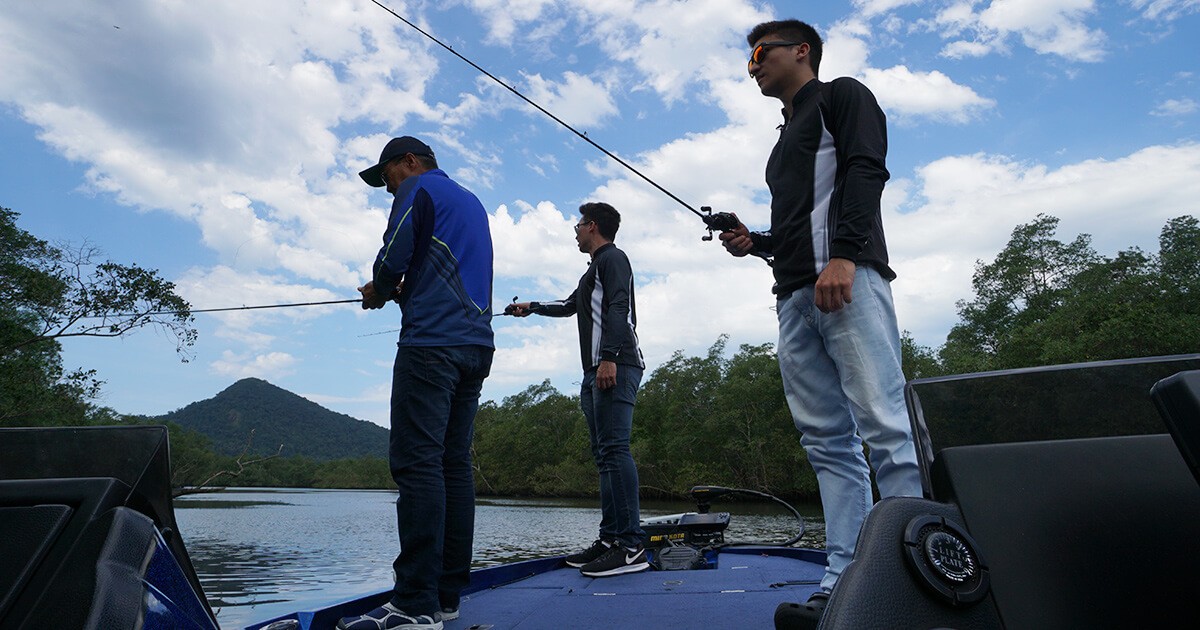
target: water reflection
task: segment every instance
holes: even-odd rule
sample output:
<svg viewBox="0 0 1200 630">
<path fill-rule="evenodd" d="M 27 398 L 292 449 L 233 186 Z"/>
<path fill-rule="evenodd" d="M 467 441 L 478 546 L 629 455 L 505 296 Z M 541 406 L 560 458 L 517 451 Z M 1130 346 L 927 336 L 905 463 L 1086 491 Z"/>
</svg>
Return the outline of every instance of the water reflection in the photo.
<svg viewBox="0 0 1200 630">
<path fill-rule="evenodd" d="M 223 628 L 234 628 L 303 608 L 311 608 L 388 588 L 391 583 L 391 562 L 398 549 L 395 521 L 394 492 L 272 489 L 232 489 L 221 493 L 185 496 L 175 500 L 177 521 L 203 586 Z M 587 545 L 595 536 L 599 515 L 595 500 L 487 498 L 478 499 L 473 566 L 478 568 L 538 557 L 569 553 Z M 713 509 L 734 514 L 726 540 L 746 542 L 780 542 L 792 537 L 798 528 L 794 517 L 776 506 L 752 503 L 717 504 Z M 817 507 L 800 508 L 808 528 L 800 546 L 824 547 L 824 532 Z M 645 502 L 642 509 L 644 517 L 694 511 L 695 505 L 685 502 Z"/>
</svg>

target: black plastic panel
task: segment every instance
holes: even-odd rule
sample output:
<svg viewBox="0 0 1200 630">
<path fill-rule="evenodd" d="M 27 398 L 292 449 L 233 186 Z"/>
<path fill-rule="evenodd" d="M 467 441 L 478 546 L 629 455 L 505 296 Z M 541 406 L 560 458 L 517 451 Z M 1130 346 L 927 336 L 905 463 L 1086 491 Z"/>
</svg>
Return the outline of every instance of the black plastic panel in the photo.
<svg viewBox="0 0 1200 630">
<path fill-rule="evenodd" d="M 933 466 L 934 498 L 958 505 L 965 526 L 989 559 L 993 596 L 1004 623 L 1008 628 L 1063 628 L 1139 627 L 1186 620 L 1189 627 L 1200 615 L 1200 491 L 1169 435 L 1156 435 L 958 447 L 943 450 Z"/>
</svg>

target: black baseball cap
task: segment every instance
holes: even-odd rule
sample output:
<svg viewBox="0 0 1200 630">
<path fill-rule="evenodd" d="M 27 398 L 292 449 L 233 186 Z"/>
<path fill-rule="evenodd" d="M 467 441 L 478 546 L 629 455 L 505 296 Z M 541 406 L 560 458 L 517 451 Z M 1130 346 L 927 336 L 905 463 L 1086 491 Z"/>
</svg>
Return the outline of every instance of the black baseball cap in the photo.
<svg viewBox="0 0 1200 630">
<path fill-rule="evenodd" d="M 391 139 L 384 148 L 376 165 L 360 172 L 360 177 L 369 185 L 373 187 L 381 187 L 385 186 L 381 173 L 384 165 L 392 159 L 411 153 L 415 155 L 434 157 L 434 151 L 426 144 L 413 136 L 405 136 Z"/>
</svg>

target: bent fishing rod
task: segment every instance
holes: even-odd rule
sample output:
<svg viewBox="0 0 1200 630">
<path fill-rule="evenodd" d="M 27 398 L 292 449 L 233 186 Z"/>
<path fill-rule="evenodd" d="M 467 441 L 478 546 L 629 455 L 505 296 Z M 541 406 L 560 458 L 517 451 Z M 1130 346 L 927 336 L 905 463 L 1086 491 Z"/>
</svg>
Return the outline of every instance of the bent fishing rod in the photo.
<svg viewBox="0 0 1200 630">
<path fill-rule="evenodd" d="M 510 85 L 504 82 L 445 43 L 377 0 L 370 1 L 419 33 L 457 57 L 493 81 L 506 89 L 622 166 L 699 217 L 705 224 L 708 234 L 701 237 L 705 241 L 713 241 L 713 233 L 730 231 L 740 226 L 740 221 L 731 213 L 723 212 L 713 213 L 712 208 L 704 205 L 698 210 L 647 176 L 631 165 L 561 119 Z M 753 253 L 771 265 L 772 261 L 769 256 L 759 253 Z"/>
</svg>

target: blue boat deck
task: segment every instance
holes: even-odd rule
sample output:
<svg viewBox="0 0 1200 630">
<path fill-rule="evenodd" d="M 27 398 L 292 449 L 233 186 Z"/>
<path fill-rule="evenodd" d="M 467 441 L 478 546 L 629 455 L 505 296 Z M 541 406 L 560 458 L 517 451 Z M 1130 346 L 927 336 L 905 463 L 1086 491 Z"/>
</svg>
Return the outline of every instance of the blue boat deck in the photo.
<svg viewBox="0 0 1200 630">
<path fill-rule="evenodd" d="M 444 624 L 446 630 L 536 630 L 638 628 L 772 628 L 775 608 L 784 601 L 803 602 L 817 589 L 824 572 L 824 552 L 806 549 L 770 547 L 725 548 L 715 559 L 716 568 L 703 570 L 651 571 L 605 578 L 587 578 L 555 557 L 473 571 L 474 584 L 463 594 L 459 618 Z M 385 602 L 391 592 L 384 592 L 317 611 L 287 616 L 301 621 L 300 628 L 316 630 L 333 627 L 338 617 L 359 614 Z"/>
<path fill-rule="evenodd" d="M 528 630 L 574 628 L 736 628 L 771 628 L 776 605 L 785 601 L 805 601 L 817 587 L 825 569 L 820 565 L 787 557 L 726 552 L 720 556 L 716 570 L 652 571 L 606 578 L 588 578 L 571 568 L 560 568 L 501 587 L 473 593 L 463 598 L 460 618 L 444 625 L 449 630 L 485 627 Z"/>
</svg>

